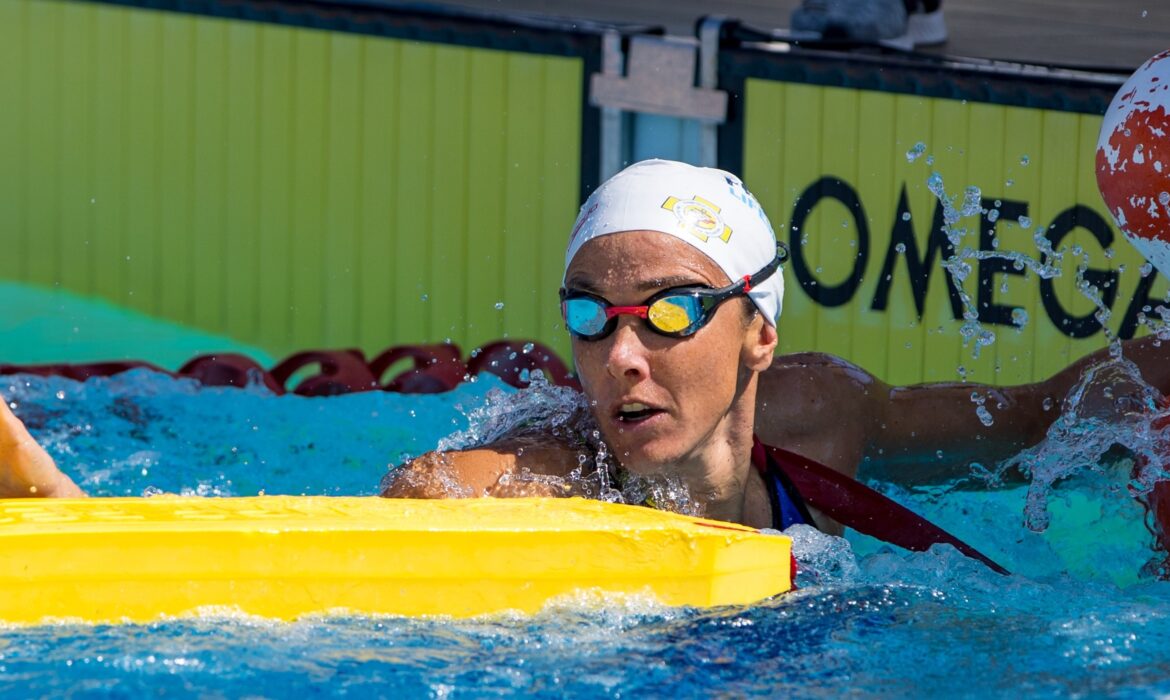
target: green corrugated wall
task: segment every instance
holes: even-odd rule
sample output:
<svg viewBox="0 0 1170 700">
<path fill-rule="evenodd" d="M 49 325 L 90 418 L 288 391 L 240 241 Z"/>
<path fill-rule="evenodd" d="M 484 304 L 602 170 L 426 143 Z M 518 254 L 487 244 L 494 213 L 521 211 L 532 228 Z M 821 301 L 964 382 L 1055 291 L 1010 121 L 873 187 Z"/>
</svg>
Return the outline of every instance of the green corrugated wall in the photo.
<svg viewBox="0 0 1170 700">
<path fill-rule="evenodd" d="M 0 0 L 0 279 L 65 288 L 259 346 L 277 355 L 309 347 L 359 346 L 371 352 L 393 344 L 454 340 L 467 348 L 504 335 L 537 338 L 565 350 L 556 301 L 565 238 L 576 212 L 580 187 L 582 61 L 577 59 L 399 40 L 80 2 Z"/>
</svg>

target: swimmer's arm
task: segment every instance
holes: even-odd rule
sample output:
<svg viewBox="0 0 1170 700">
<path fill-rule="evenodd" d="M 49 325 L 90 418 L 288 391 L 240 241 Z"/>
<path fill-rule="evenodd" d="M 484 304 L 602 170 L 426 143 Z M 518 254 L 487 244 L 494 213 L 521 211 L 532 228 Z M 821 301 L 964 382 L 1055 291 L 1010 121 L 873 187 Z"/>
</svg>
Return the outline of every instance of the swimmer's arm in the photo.
<svg viewBox="0 0 1170 700">
<path fill-rule="evenodd" d="M 32 437 L 23 424 L 9 409 L 7 402 L 0 396 L 0 497 L 8 498 L 27 497 L 82 497 L 86 494 L 65 474 L 58 468 L 54 461 Z"/>
<path fill-rule="evenodd" d="M 390 498 L 422 498 L 433 499 L 483 497 L 554 497 L 567 495 L 556 485 L 529 478 L 521 479 L 509 478 L 522 474 L 566 478 L 577 465 L 576 451 L 551 439 L 537 444 L 529 440 L 501 442 L 471 450 L 427 453 L 394 469 L 380 495 Z"/>
<path fill-rule="evenodd" d="M 1103 349 L 1074 362 L 1048 379 L 1035 383 L 1005 387 L 957 383 L 940 383 L 888 388 L 887 399 L 878 401 L 877 412 L 883 419 L 873 427 L 866 454 L 872 462 L 897 469 L 903 480 L 917 481 L 916 476 L 951 478 L 970 475 L 969 464 L 978 462 L 989 468 L 1042 440 L 1051 424 L 1059 417 L 1065 401 L 1087 368 L 1108 359 L 1108 349 Z M 1170 389 L 1170 346 L 1151 336 L 1124 343 L 1123 355 L 1137 365 L 1146 381 L 1164 394 Z M 983 400 L 992 424 L 984 425 L 971 398 L 976 391 Z M 1090 411 L 1107 417 L 1114 404 L 1093 406 L 1091 402 L 1101 402 L 1103 397 L 1088 397 Z M 1120 396 L 1127 387 L 1115 387 L 1115 396 Z"/>
</svg>

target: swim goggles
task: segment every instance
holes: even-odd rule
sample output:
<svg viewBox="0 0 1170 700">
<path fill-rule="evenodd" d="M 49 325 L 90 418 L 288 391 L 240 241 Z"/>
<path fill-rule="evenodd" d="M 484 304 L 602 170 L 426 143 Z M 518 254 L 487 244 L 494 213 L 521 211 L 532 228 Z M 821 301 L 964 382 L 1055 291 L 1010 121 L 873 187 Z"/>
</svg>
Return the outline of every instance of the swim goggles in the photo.
<svg viewBox="0 0 1170 700">
<path fill-rule="evenodd" d="M 723 288 L 697 287 L 677 287 L 659 291 L 639 306 L 615 306 L 602 297 L 587 292 L 560 289 L 561 309 L 568 331 L 576 338 L 589 341 L 600 340 L 611 334 L 616 327 L 616 317 L 620 315 L 633 315 L 643 319 L 652 331 L 668 337 L 686 337 L 695 333 L 710 321 L 718 307 L 729 299 L 746 295 L 755 287 L 772 275 L 788 257 L 787 248 L 778 242 L 776 257 L 758 272 Z"/>
</svg>

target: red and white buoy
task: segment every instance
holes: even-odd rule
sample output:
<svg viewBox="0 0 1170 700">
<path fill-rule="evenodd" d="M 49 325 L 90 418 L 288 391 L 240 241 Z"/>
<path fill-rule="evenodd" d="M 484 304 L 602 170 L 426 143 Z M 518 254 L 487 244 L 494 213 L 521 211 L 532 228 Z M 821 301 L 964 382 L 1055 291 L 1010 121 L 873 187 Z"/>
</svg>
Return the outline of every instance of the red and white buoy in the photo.
<svg viewBox="0 0 1170 700">
<path fill-rule="evenodd" d="M 1097 144 L 1096 171 L 1098 185 L 1107 207 L 1127 239 L 1164 275 L 1170 277 L 1170 49 L 1150 58 L 1125 82 L 1113 99 L 1105 115 Z"/>
</svg>

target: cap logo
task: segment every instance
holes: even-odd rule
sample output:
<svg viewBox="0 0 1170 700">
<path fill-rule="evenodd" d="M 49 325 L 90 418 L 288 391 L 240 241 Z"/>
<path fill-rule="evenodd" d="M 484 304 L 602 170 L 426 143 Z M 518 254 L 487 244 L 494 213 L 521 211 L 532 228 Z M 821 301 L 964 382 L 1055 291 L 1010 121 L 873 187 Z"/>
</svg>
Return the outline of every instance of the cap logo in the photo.
<svg viewBox="0 0 1170 700">
<path fill-rule="evenodd" d="M 732 233 L 732 229 L 725 224 L 720 214 L 721 209 L 713 203 L 695 194 L 692 199 L 681 199 L 673 196 L 666 199 L 661 208 L 672 212 L 677 219 L 681 228 L 705 243 L 710 237 L 716 237 L 727 243 Z"/>
</svg>

